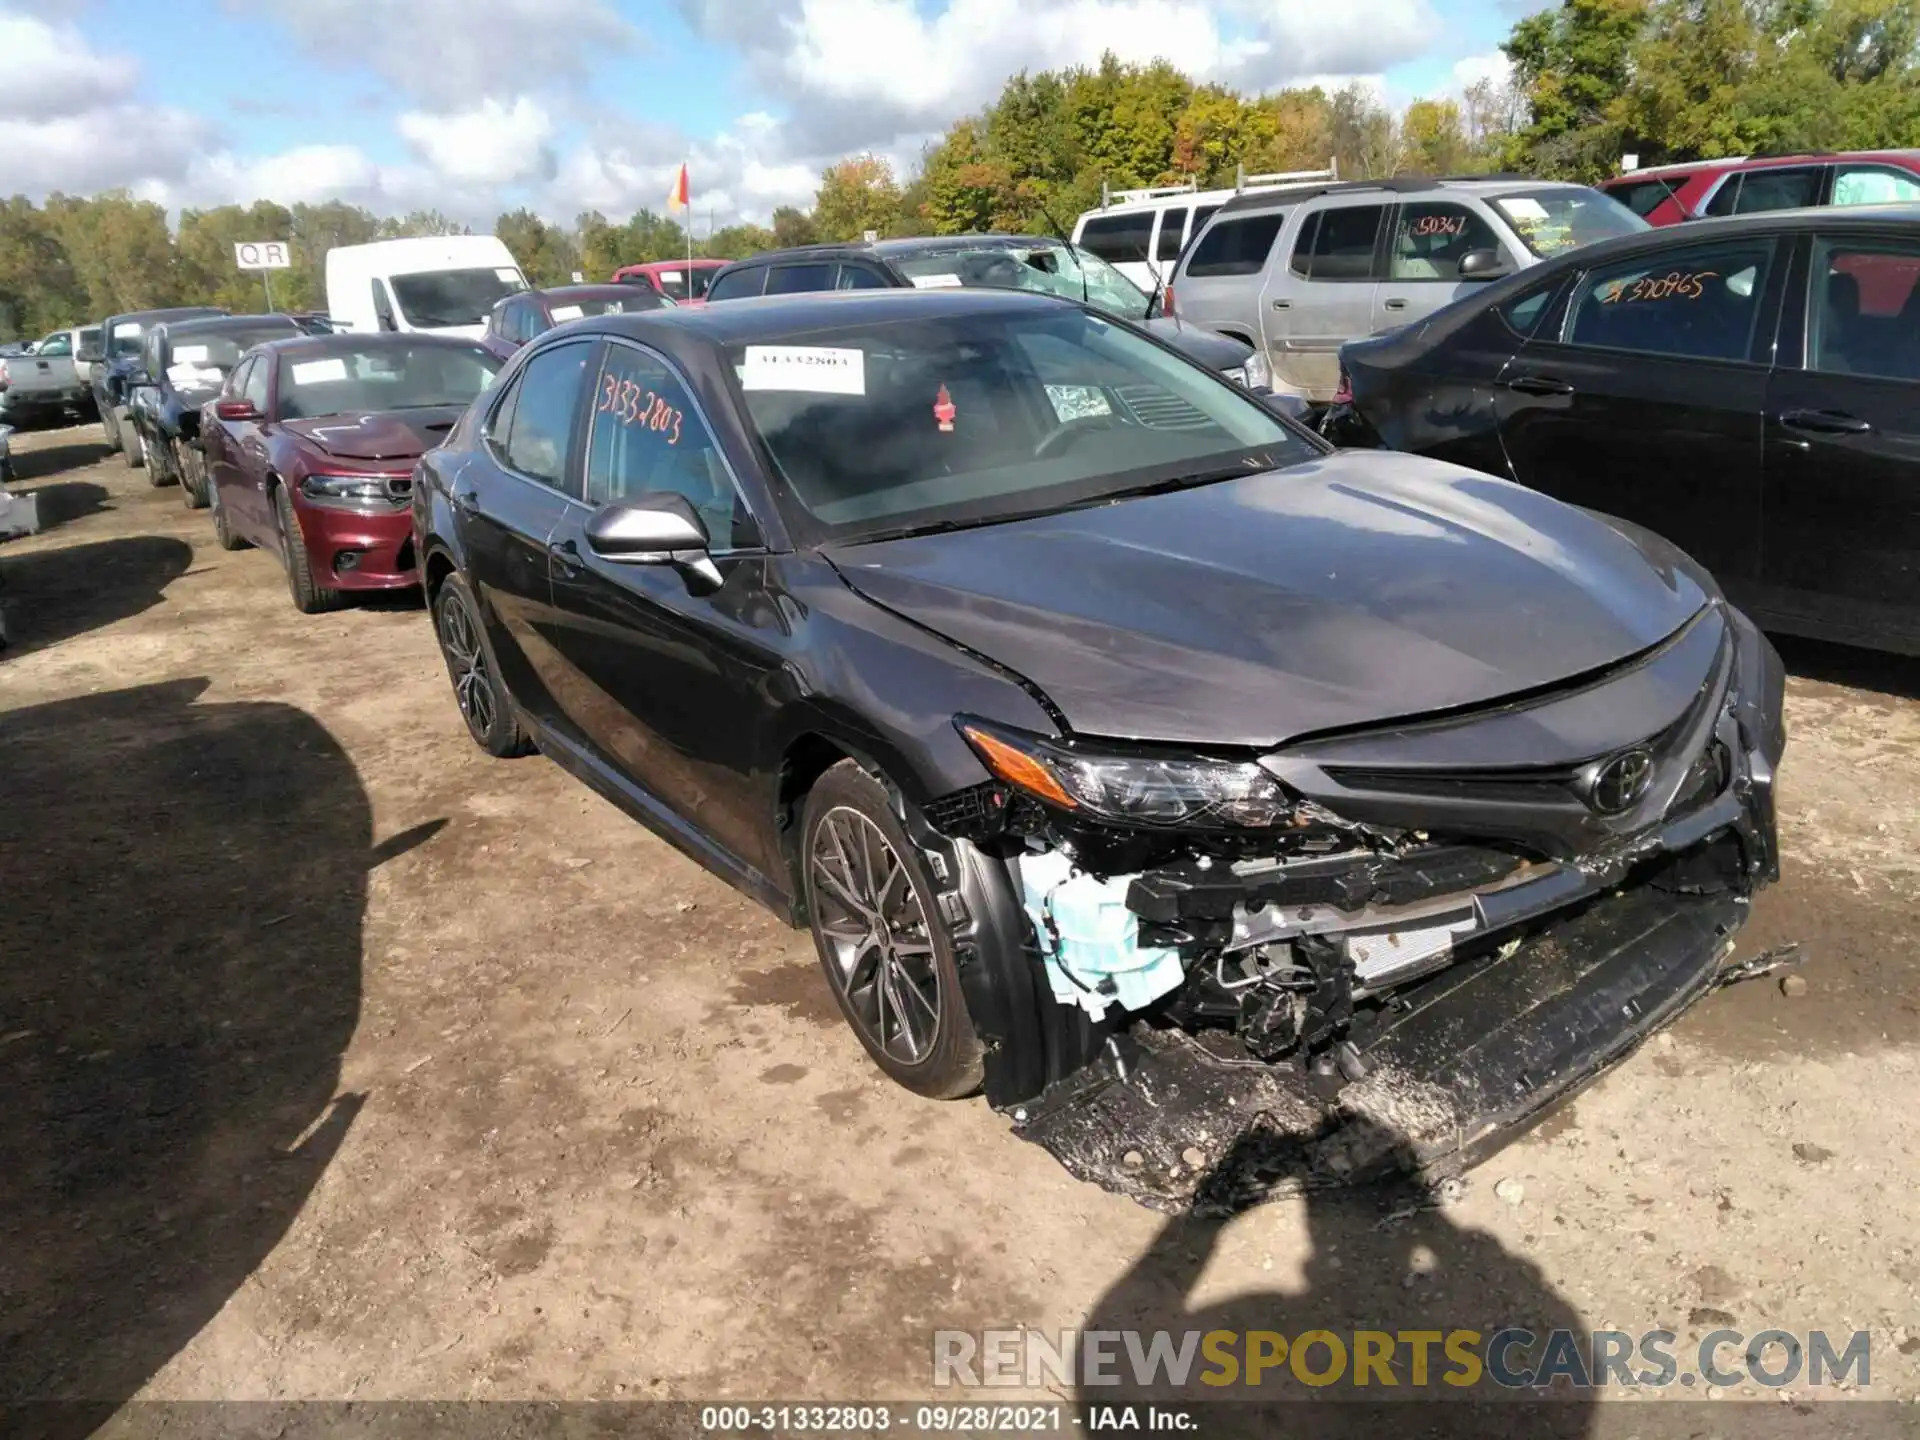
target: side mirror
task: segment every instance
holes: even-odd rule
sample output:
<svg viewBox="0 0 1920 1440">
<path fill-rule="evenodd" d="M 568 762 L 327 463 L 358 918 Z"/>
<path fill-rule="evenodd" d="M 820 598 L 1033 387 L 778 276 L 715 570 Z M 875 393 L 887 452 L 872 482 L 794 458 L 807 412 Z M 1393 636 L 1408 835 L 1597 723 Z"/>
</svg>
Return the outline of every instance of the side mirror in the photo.
<svg viewBox="0 0 1920 1440">
<path fill-rule="evenodd" d="M 1285 418 L 1304 424 L 1310 424 L 1311 402 L 1303 396 L 1284 392 L 1267 392 L 1258 397 L 1271 410 Z"/>
<path fill-rule="evenodd" d="M 223 421 L 245 421 L 258 420 L 261 415 L 252 401 L 245 399 L 227 399 L 216 401 L 214 408 L 216 417 Z"/>
<path fill-rule="evenodd" d="M 1510 268 L 1498 250 L 1490 249 L 1479 249 L 1468 252 L 1460 258 L 1457 274 L 1461 280 L 1490 280 L 1510 274 Z"/>
<path fill-rule="evenodd" d="M 595 513 L 586 526 L 586 539 L 594 555 L 619 564 L 674 566 L 709 589 L 718 589 L 724 580 L 708 554 L 710 539 L 704 522 L 685 498 L 677 494 L 658 492 L 635 497 L 632 501 L 611 503 Z"/>
</svg>

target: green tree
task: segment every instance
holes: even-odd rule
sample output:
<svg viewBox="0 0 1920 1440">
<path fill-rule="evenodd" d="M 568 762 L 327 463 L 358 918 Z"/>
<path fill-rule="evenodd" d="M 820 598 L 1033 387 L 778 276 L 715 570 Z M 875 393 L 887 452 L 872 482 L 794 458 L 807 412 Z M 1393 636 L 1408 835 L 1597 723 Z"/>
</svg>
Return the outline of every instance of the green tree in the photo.
<svg viewBox="0 0 1920 1440">
<path fill-rule="evenodd" d="M 1393 115 L 1363 85 L 1350 84 L 1329 97 L 1328 126 L 1331 155 L 1342 178 L 1359 179 L 1392 175 L 1398 167 L 1399 158 L 1397 126 Z"/>
<path fill-rule="evenodd" d="M 533 286 L 540 287 L 568 284 L 580 260 L 572 236 L 560 227 L 548 224 L 532 211 L 523 208 L 501 215 L 495 224 L 494 234 L 506 244 Z"/>
<path fill-rule="evenodd" d="M 1518 22 L 1503 46 L 1528 109 L 1527 122 L 1513 138 L 1505 157 L 1511 168 L 1562 178 L 1596 180 L 1616 169 L 1623 136 L 1616 103 L 1628 87 L 1633 50 L 1648 20 L 1647 0 L 1563 0 L 1558 8 L 1531 15 Z"/>
<path fill-rule="evenodd" d="M 1460 106 L 1455 101 L 1423 99 L 1412 102 L 1402 116 L 1400 123 L 1400 168 L 1405 173 L 1436 175 L 1465 173 L 1474 161 L 1467 139 Z"/>
<path fill-rule="evenodd" d="M 86 290 L 77 277 L 58 232 L 48 216 L 21 195 L 0 202 L 0 339 L 36 339 L 53 329 L 94 319 Z"/>
<path fill-rule="evenodd" d="M 265 290 L 260 272 L 239 270 L 234 251 L 238 243 L 273 240 L 292 243 L 293 219 L 290 210 L 268 201 L 256 201 L 250 206 L 231 205 L 203 211 L 183 211 L 176 239 L 179 294 L 197 303 L 221 305 L 241 314 L 265 309 Z M 302 295 L 311 289 L 311 259 L 295 250 L 291 255 L 294 268 L 271 275 L 275 308 L 284 309 L 294 306 L 296 282 Z"/>
<path fill-rule="evenodd" d="M 867 229 L 890 235 L 898 226 L 901 193 L 888 163 L 875 155 L 865 154 L 844 160 L 826 168 L 816 198 L 813 219 L 823 240 L 858 240 Z"/>
<path fill-rule="evenodd" d="M 810 214 L 792 206 L 780 206 L 772 213 L 772 233 L 774 245 L 781 248 L 818 243 L 818 231 Z"/>
<path fill-rule="evenodd" d="M 134 200 L 124 191 L 111 191 L 84 200 L 51 195 L 44 209 L 71 263 L 75 277 L 87 294 L 89 314 L 96 315 L 174 304 L 181 294 L 175 267 L 175 252 L 164 209 L 151 202 Z"/>
</svg>

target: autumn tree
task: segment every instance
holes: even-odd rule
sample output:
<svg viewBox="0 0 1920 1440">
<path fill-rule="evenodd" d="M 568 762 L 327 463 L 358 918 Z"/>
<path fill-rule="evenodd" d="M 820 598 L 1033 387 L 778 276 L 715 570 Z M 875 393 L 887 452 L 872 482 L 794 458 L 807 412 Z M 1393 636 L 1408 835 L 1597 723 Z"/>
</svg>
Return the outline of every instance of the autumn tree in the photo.
<svg viewBox="0 0 1920 1440">
<path fill-rule="evenodd" d="M 822 240 L 858 240 L 867 229 L 890 235 L 898 226 L 901 193 L 888 162 L 869 153 L 841 161 L 825 170 L 816 196 L 813 219 Z"/>
<path fill-rule="evenodd" d="M 1447 175 L 1467 172 L 1473 161 L 1459 104 L 1452 100 L 1423 99 L 1412 102 L 1403 114 L 1399 127 L 1399 165 L 1402 172 L 1429 175 Z"/>
</svg>

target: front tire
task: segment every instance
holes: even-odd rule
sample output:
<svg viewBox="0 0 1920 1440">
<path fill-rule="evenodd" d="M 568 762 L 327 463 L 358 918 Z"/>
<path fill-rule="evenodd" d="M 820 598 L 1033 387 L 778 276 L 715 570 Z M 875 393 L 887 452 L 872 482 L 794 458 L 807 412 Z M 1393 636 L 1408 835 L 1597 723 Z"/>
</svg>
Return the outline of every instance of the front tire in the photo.
<svg viewBox="0 0 1920 1440">
<path fill-rule="evenodd" d="M 457 705 L 476 744 L 496 758 L 510 758 L 528 753 L 533 748 L 515 713 L 471 593 L 458 574 L 449 574 L 441 583 L 432 601 L 435 628 L 453 687 Z"/>
<path fill-rule="evenodd" d="M 143 467 L 146 459 L 144 444 L 137 426 L 133 422 L 124 408 L 119 412 L 117 428 L 123 460 L 127 468 L 135 469 Z M 150 472 L 150 481 L 157 486 L 163 482 L 156 472 Z"/>
<path fill-rule="evenodd" d="M 854 761 L 843 761 L 829 769 L 810 790 L 803 812 L 801 850 L 807 908 L 821 966 L 840 1009 L 871 1058 L 892 1080 L 930 1099 L 959 1098 L 977 1091 L 983 1078 L 983 1052 L 962 998 L 952 940 L 939 917 L 931 871 L 892 807 L 889 789 Z"/>
<path fill-rule="evenodd" d="M 296 513 L 285 485 L 277 485 L 273 491 L 290 594 L 297 609 L 304 614 L 315 614 L 338 609 L 345 599 L 340 590 L 319 584 L 313 575 Z"/>
</svg>

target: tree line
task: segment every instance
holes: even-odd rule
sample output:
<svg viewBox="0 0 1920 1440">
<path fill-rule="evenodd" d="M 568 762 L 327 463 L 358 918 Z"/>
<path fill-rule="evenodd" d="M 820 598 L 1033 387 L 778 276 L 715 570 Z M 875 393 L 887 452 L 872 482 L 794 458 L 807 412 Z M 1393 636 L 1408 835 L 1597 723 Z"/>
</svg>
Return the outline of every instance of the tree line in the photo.
<svg viewBox="0 0 1920 1440">
<path fill-rule="evenodd" d="M 1337 168 L 1343 178 L 1509 171 L 1590 182 L 1615 172 L 1627 152 L 1646 164 L 1738 153 L 1920 146 L 1920 0 L 1566 0 L 1517 22 L 1504 46 L 1512 83 L 1478 82 L 1456 97 L 1417 99 L 1396 115 L 1366 88 L 1292 88 L 1253 97 L 1189 79 L 1168 64 L 1124 65 L 1109 55 L 1096 66 L 1013 76 L 990 106 L 953 124 L 905 177 L 869 153 L 827 167 L 810 208 L 781 207 L 768 225 L 736 224 L 695 236 L 695 253 L 732 259 L 776 246 L 883 236 L 999 230 L 1044 234 L 1067 228 L 1110 187 L 1231 184 L 1236 174 Z M 385 218 L 341 201 L 285 207 L 267 201 L 182 212 L 174 229 L 160 205 L 113 194 L 0 201 L 0 339 L 34 335 L 122 310 L 175 303 L 210 303 L 251 310 L 262 299 L 260 277 L 233 267 L 234 242 L 288 239 L 295 265 L 272 276 L 277 307 L 324 310 L 324 254 L 334 245 L 462 230 L 435 211 Z M 689 237 L 679 222 L 642 209 L 621 223 L 592 211 L 559 223 L 522 208 L 500 216 L 494 227 L 536 285 L 606 279 L 619 265 L 685 256 Z"/>
</svg>

